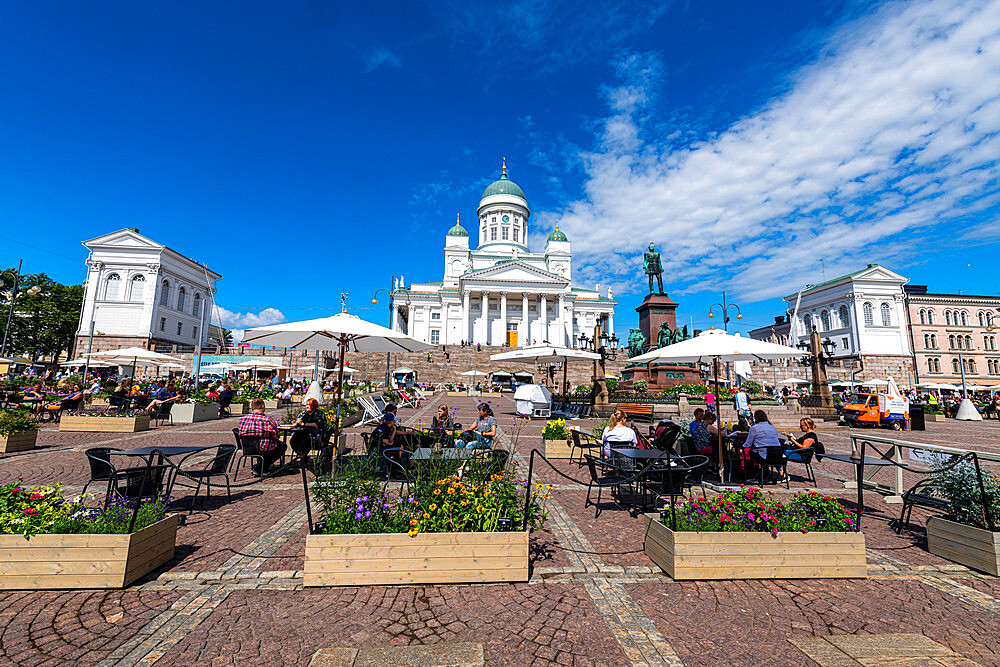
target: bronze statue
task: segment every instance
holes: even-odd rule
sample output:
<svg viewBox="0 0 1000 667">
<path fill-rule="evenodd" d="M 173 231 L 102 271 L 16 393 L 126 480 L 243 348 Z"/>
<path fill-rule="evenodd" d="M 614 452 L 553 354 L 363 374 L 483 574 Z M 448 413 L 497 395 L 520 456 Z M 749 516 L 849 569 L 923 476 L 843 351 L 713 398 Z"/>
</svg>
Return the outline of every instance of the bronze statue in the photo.
<svg viewBox="0 0 1000 667">
<path fill-rule="evenodd" d="M 665 321 L 661 326 L 657 336 L 657 348 L 661 348 L 688 339 L 687 326 L 678 327 L 672 330 Z"/>
<path fill-rule="evenodd" d="M 642 354 L 646 345 L 646 340 L 640 329 L 630 327 L 628 339 L 628 356 L 631 358 Z"/>
<path fill-rule="evenodd" d="M 650 294 L 654 293 L 653 284 L 654 276 L 658 285 L 658 294 L 664 294 L 662 279 L 662 275 L 663 271 L 661 262 L 660 253 L 656 252 L 653 244 L 651 241 L 648 251 L 644 253 L 643 264 L 643 270 L 648 276 Z"/>
</svg>

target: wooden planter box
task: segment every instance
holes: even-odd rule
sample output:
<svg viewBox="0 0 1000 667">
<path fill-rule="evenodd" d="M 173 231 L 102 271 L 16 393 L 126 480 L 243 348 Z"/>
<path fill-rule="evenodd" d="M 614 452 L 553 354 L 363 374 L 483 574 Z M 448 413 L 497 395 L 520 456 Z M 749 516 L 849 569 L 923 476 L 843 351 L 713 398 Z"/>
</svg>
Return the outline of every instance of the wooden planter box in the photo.
<svg viewBox="0 0 1000 667">
<path fill-rule="evenodd" d="M 150 430 L 150 415 L 138 415 L 131 417 L 76 416 L 65 415 L 59 419 L 59 431 L 129 433 Z"/>
<path fill-rule="evenodd" d="M 245 415 L 251 413 L 250 402 L 245 403 L 231 404 L 230 408 L 233 415 Z M 280 399 L 273 399 L 271 400 L 264 400 L 264 406 L 266 410 L 274 410 L 280 408 Z"/>
<path fill-rule="evenodd" d="M 337 586 L 525 582 L 528 578 L 528 531 L 518 532 L 474 533 L 422 533 L 413 537 L 401 534 L 308 535 L 306 544 L 303 586 Z"/>
<path fill-rule="evenodd" d="M 173 515 L 132 534 L 50 534 L 36 535 L 27 540 L 21 535 L 0 535 L 0 590 L 82 589 L 123 588 L 173 558 L 178 520 L 178 515 Z"/>
<path fill-rule="evenodd" d="M 108 399 L 103 397 L 94 397 L 90 400 L 90 404 L 94 407 L 108 407 L 109 405 Z"/>
<path fill-rule="evenodd" d="M 193 423 L 211 420 L 218 419 L 219 415 L 219 405 L 215 403 L 208 404 L 188 403 L 176 404 L 172 406 L 170 414 L 174 423 Z"/>
<path fill-rule="evenodd" d="M 932 553 L 952 561 L 995 576 L 1000 576 L 1000 532 L 991 532 L 985 529 L 962 524 L 934 515 L 927 518 L 927 532 L 928 550 Z"/>
<path fill-rule="evenodd" d="M 543 439 L 544 451 L 545 457 L 549 459 L 569 459 L 571 455 L 573 442 L 572 439 L 563 439 L 551 440 Z"/>
<path fill-rule="evenodd" d="M 15 433 L 6 436 L 0 435 L 0 453 L 10 453 L 29 450 L 35 448 L 38 430 L 33 430 L 25 432 Z"/>
<path fill-rule="evenodd" d="M 658 515 L 647 514 L 643 516 L 645 527 L 644 551 L 649 558 L 675 580 L 852 578 L 867 578 L 864 534 L 856 532 L 783 532 L 774 537 L 770 533 L 748 532 L 674 532 L 659 521 Z"/>
</svg>

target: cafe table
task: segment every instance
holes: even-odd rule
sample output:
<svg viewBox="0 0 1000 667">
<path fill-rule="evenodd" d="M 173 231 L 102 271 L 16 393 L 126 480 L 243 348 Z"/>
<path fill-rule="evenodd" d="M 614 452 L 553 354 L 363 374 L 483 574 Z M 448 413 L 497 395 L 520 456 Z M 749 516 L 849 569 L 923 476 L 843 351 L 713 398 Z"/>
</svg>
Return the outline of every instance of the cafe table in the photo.
<svg viewBox="0 0 1000 667">
<path fill-rule="evenodd" d="M 476 452 L 487 452 L 492 451 L 487 449 L 472 449 L 449 447 L 440 449 L 436 454 L 433 448 L 419 448 L 413 451 L 410 457 L 410 461 L 424 461 L 436 458 L 451 460 L 463 460 L 471 458 Z"/>
<path fill-rule="evenodd" d="M 864 490 L 863 478 L 865 466 L 881 467 L 894 465 L 894 462 L 888 459 L 863 456 L 854 457 L 849 454 L 823 454 L 821 458 L 854 464 L 856 469 L 857 499 L 857 524 L 856 528 L 860 533 L 861 527 L 861 522 L 864 509 L 863 488 Z"/>
</svg>

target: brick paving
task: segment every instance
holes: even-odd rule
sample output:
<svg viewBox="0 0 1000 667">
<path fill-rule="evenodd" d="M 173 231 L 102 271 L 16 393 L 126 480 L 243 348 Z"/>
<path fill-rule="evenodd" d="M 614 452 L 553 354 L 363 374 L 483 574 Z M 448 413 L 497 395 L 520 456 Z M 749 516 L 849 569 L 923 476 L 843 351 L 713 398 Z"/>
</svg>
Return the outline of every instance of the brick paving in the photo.
<svg viewBox="0 0 1000 667">
<path fill-rule="evenodd" d="M 528 584 L 302 589 L 302 573 L 306 529 L 300 477 L 291 474 L 259 482 L 243 472 L 229 502 L 223 493 L 199 504 L 178 531 L 176 558 L 126 591 L 0 592 L 0 664 L 193 665 L 308 664 L 314 655 L 332 655 L 337 648 L 379 651 L 390 645 L 481 646 L 486 664 L 648 665 L 745 664 L 873 664 L 849 652 L 872 646 L 917 646 L 912 634 L 925 635 L 930 658 L 914 652 L 913 659 L 1000 664 L 1000 580 L 961 567 L 926 552 L 924 513 L 915 510 L 911 529 L 897 536 L 888 523 L 899 511 L 877 491 L 867 491 L 865 526 L 869 568 L 868 580 L 673 582 L 643 554 L 641 522 L 607 502 L 596 519 L 593 507 L 584 508 L 585 490 L 536 461 L 535 480 L 552 485 L 549 526 L 531 536 L 532 577 Z M 0 458 L 0 483 L 22 476 L 28 485 L 60 481 L 76 492 L 90 476 L 82 450 L 94 446 L 134 447 L 155 444 L 213 444 L 231 441 L 236 418 L 191 425 L 166 426 L 138 434 L 61 433 L 50 425 L 40 432 L 38 450 Z M 1000 453 L 1000 422 L 969 423 L 929 423 L 927 431 L 898 434 L 904 440 L 975 448 Z M 515 420 L 509 399 L 490 397 L 508 447 L 525 470 L 531 450 L 541 448 L 542 421 Z M 844 485 L 853 472 L 849 466 L 826 462 L 817 466 L 818 487 L 852 505 L 857 493 Z M 419 409 L 400 410 L 403 422 L 427 421 L 438 401 L 458 409 L 458 421 L 470 422 L 477 399 L 439 395 Z M 822 435 L 829 451 L 849 452 L 849 429 L 826 429 Z M 587 469 L 559 460 L 556 470 L 584 481 Z M 790 490 L 768 487 L 780 496 L 805 488 L 805 479 L 795 476 Z M 359 428 L 349 429 L 348 446 L 360 448 Z M 583 420 L 580 427 L 588 431 L 597 420 Z"/>
</svg>

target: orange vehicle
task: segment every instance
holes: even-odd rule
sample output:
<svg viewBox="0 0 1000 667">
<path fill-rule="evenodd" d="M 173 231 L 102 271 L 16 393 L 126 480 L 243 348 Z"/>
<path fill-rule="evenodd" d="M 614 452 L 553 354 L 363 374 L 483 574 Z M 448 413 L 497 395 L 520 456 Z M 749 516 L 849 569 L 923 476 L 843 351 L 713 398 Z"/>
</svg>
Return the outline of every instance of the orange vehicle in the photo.
<svg viewBox="0 0 1000 667">
<path fill-rule="evenodd" d="M 842 415 L 844 419 L 850 426 L 855 427 L 869 426 L 878 428 L 884 426 L 897 430 L 904 430 L 908 428 L 909 417 L 908 410 L 908 400 L 902 397 L 886 394 L 862 393 L 856 393 L 849 396 L 842 409 Z"/>
</svg>

